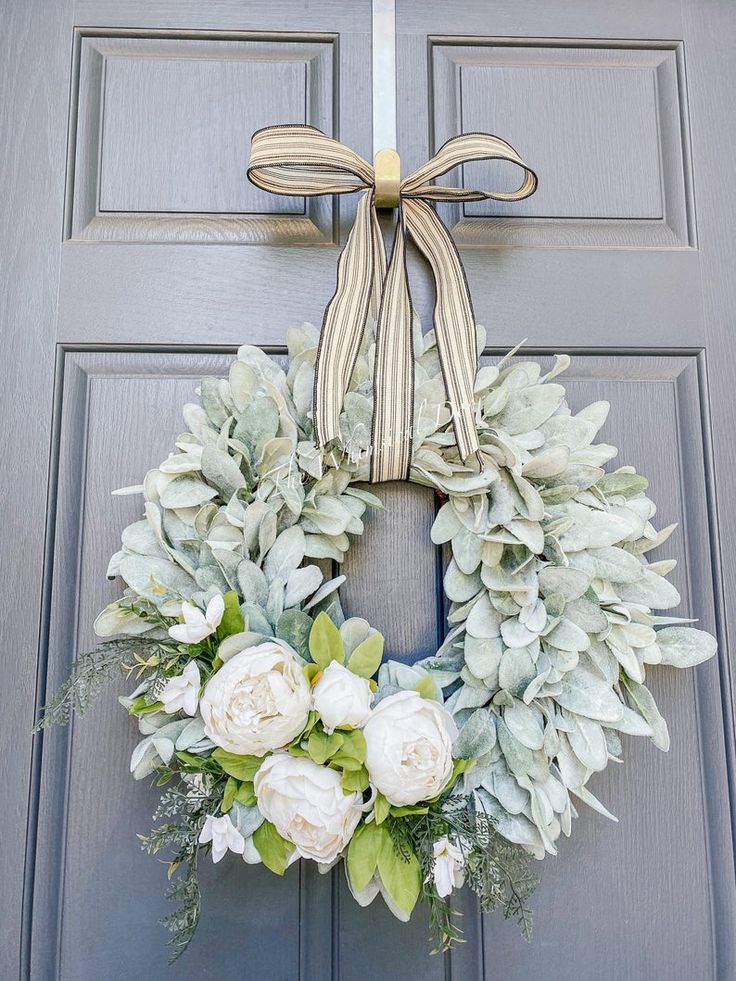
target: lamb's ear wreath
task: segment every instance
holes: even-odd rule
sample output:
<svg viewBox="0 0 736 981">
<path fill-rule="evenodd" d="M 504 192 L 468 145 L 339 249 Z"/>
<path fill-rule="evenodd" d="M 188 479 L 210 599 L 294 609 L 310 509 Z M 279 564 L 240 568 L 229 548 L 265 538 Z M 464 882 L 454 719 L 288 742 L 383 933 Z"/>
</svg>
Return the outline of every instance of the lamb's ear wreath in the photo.
<svg viewBox="0 0 736 981">
<path fill-rule="evenodd" d="M 483 910 L 499 908 L 530 935 L 528 900 L 536 881 L 528 860 L 555 853 L 560 834 L 569 835 L 579 802 L 612 816 L 587 787 L 591 777 L 622 754 L 621 734 L 645 736 L 667 750 L 668 729 L 645 682 L 649 665 L 693 666 L 715 655 L 712 636 L 652 611 L 673 609 L 681 599 L 667 578 L 675 563 L 646 558 L 675 528 L 656 529 L 646 479 L 627 466 L 605 472 L 617 449 L 595 440 L 610 407 L 599 401 L 573 415 L 558 380 L 570 359 L 558 355 L 545 373 L 538 363 L 508 357 L 475 370 L 475 351 L 485 348 L 484 329 L 473 326 L 470 394 L 462 405 L 467 364 L 453 377 L 462 384 L 450 391 L 454 340 L 440 339 L 453 317 L 424 334 L 410 316 L 389 269 L 382 305 L 397 303 L 403 347 L 414 353 L 409 422 L 376 465 L 374 403 L 405 376 L 381 358 L 388 324 L 377 305 L 375 273 L 351 322 L 350 350 L 332 346 L 310 324 L 288 330 L 288 365 L 251 346 L 241 347 L 226 379 L 204 378 L 174 452 L 143 480 L 144 516 L 125 530 L 107 573 L 124 581 L 125 593 L 96 618 L 97 634 L 115 638 L 77 659 L 72 677 L 50 702 L 38 727 L 68 720 L 71 709 L 82 712 L 111 671 L 122 665 L 134 690 L 120 702 L 136 718 L 142 737 L 131 758 L 132 774 L 164 785 L 155 828 L 142 840 L 147 850 L 169 854 L 176 911 L 167 919 L 175 958 L 194 935 L 200 904 L 197 864 L 203 849 L 217 862 L 230 851 L 283 875 L 298 858 L 316 861 L 324 872 L 343 859 L 350 890 L 362 906 L 380 894 L 396 916 L 406 920 L 420 897 L 427 905 L 437 948 L 449 946 L 459 935 L 449 896 L 463 881 L 478 894 Z M 343 616 L 338 591 L 345 577 L 326 578 L 325 568 L 342 560 L 380 498 L 364 484 L 407 466 L 410 481 L 435 489 L 441 501 L 430 537 L 449 552 L 443 587 L 449 601 L 448 634 L 438 651 L 410 666 L 384 659 L 384 638 L 362 618 Z M 426 184 L 437 172 L 421 176 L 419 200 L 404 201 L 398 234 L 421 238 L 408 213 L 451 190 Z M 376 236 L 369 173 L 362 174 L 364 207 L 365 235 Z M 341 193 L 345 173 L 317 168 L 324 188 Z M 277 172 L 294 190 L 305 177 L 297 165 Z M 342 385 L 330 382 L 330 372 L 340 364 Z"/>
</svg>

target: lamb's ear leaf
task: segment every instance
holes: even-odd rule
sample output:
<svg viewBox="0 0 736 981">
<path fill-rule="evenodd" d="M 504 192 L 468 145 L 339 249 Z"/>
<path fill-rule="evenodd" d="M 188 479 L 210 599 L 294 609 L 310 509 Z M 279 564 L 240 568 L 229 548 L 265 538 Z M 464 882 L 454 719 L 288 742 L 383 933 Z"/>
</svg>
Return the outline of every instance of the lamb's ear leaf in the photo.
<svg viewBox="0 0 736 981">
<path fill-rule="evenodd" d="M 366 888 L 373 877 L 377 867 L 379 854 L 384 838 L 389 838 L 388 830 L 371 822 L 359 827 L 350 842 L 347 855 L 347 868 L 351 883 L 354 889 L 359 892 Z"/>
<path fill-rule="evenodd" d="M 313 661 L 324 669 L 334 660 L 342 664 L 345 658 L 344 645 L 338 629 L 331 619 L 324 611 L 316 617 L 309 636 L 309 650 Z"/>
<path fill-rule="evenodd" d="M 278 875 L 283 875 L 288 865 L 289 858 L 294 849 L 294 845 L 281 836 L 270 822 L 264 821 L 253 834 L 253 842 L 265 866 Z"/>
<path fill-rule="evenodd" d="M 381 844 L 381 848 L 378 857 L 378 868 L 384 887 L 398 907 L 407 914 L 411 913 L 418 899 L 421 889 L 421 869 L 416 855 L 412 852 L 408 860 L 397 852 L 392 838 L 388 834 Z"/>
<path fill-rule="evenodd" d="M 365 678 L 371 678 L 376 672 L 380 666 L 384 648 L 384 637 L 379 633 L 372 633 L 355 648 L 348 662 L 348 667 L 351 672 Z"/>
</svg>

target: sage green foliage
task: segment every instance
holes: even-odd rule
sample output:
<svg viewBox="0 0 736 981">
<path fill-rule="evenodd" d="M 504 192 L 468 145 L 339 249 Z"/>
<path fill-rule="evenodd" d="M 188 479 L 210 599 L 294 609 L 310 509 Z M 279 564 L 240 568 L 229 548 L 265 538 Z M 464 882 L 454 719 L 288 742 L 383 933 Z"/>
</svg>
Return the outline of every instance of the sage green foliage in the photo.
<svg viewBox="0 0 736 981">
<path fill-rule="evenodd" d="M 429 908 L 431 931 L 437 951 L 447 949 L 462 937 L 457 915 L 448 901 L 439 897 L 432 886 L 433 850 L 434 842 L 447 835 L 463 853 L 465 884 L 477 895 L 482 912 L 488 913 L 498 910 L 517 923 L 525 939 L 530 942 L 532 933 L 532 915 L 528 902 L 539 882 L 527 850 L 510 842 L 499 833 L 492 818 L 469 796 L 453 796 L 424 813 L 408 817 L 389 826 L 397 849 L 404 854 L 411 849 L 421 868 L 422 898 Z"/>
<path fill-rule="evenodd" d="M 557 378 L 570 361 L 559 355 L 545 374 L 537 362 L 506 358 L 478 369 L 475 392 L 480 448 L 477 460 L 466 465 L 458 456 L 433 331 L 415 330 L 416 379 L 411 481 L 437 490 L 442 500 L 430 537 L 450 554 L 443 585 L 449 604 L 447 636 L 435 655 L 411 666 L 383 659 L 383 638 L 361 618 L 344 619 L 337 591 L 345 577 L 324 580 L 324 560 L 341 563 L 354 536 L 363 534 L 365 510 L 382 506 L 378 497 L 360 485 L 368 479 L 375 325 L 369 323 L 340 419 L 342 450 L 323 452 L 313 442 L 312 391 L 318 334 L 309 324 L 288 331 L 289 363 L 285 367 L 256 347 L 242 346 L 227 378 L 204 378 L 197 402 L 183 408 L 187 430 L 175 440 L 175 451 L 143 480 L 143 517 L 128 527 L 107 571 L 125 582 L 124 596 L 101 612 L 95 626 L 100 637 L 123 636 L 78 659 L 71 679 L 49 703 L 41 725 L 68 721 L 71 710 L 83 711 L 113 670 L 126 663 L 139 687 L 121 703 L 135 715 L 143 738 L 134 752 L 134 776 L 205 773 L 221 807 L 252 827 L 254 761 L 212 751 L 201 720 L 167 716 L 157 705 L 162 687 L 195 658 L 204 682 L 230 655 L 274 636 L 301 655 L 310 682 L 334 660 L 366 678 L 377 677 L 376 700 L 406 688 L 444 703 L 461 729 L 455 748 L 459 813 L 448 816 L 446 797 L 412 813 L 396 813 L 379 794 L 374 804 L 376 834 L 391 833 L 394 851 L 378 849 L 375 867 L 396 907 L 404 910 L 414 893 L 413 854 L 420 865 L 421 894 L 428 903 L 441 946 L 457 935 L 448 908 L 431 892 L 431 842 L 444 832 L 476 842 L 468 856 L 467 880 L 487 909 L 498 905 L 529 929 L 526 902 L 534 878 L 519 873 L 524 855 L 555 854 L 560 834 L 570 835 L 578 800 L 611 817 L 586 785 L 622 752 L 621 734 L 647 736 L 662 750 L 669 746 L 668 728 L 647 685 L 654 666 L 693 667 L 715 655 L 715 639 L 667 613 L 681 598 L 667 578 L 675 563 L 651 557 L 675 528 L 658 529 L 646 479 L 627 466 L 605 470 L 618 451 L 596 440 L 610 408 L 600 401 L 573 413 Z M 315 717 L 288 750 L 339 769 L 346 793 L 369 786 L 358 738 L 345 731 L 328 736 Z M 225 596 L 226 612 L 216 635 L 189 647 L 170 643 L 166 630 L 180 618 L 183 599 L 203 609 L 217 592 Z M 188 838 L 189 877 L 184 880 L 185 911 L 175 927 L 182 938 L 197 919 L 196 849 Z M 263 822 L 252 837 L 268 866 L 282 872 L 289 855 Z M 485 332 L 479 327 L 478 349 L 485 347 Z M 396 851 L 408 868 L 394 866 Z"/>
<path fill-rule="evenodd" d="M 97 694 L 102 690 L 115 674 L 122 671 L 126 661 L 134 661 L 135 655 L 160 658 L 162 647 L 158 640 L 125 637 L 106 642 L 90 652 L 80 655 L 76 660 L 69 679 L 58 689 L 44 707 L 41 717 L 34 727 L 34 732 L 55 725 L 66 725 L 70 720 L 72 712 L 82 716 L 92 703 Z M 133 714 L 149 711 L 144 701 L 136 699 L 137 709 Z"/>
</svg>

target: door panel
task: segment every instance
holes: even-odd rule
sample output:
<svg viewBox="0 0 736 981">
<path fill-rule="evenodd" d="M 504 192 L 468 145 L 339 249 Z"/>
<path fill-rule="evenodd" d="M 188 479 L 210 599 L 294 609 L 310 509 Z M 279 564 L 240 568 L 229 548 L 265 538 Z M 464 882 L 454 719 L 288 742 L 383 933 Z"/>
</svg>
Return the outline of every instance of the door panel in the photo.
<svg viewBox="0 0 736 981">
<path fill-rule="evenodd" d="M 712 436 L 728 424 L 712 382 L 734 376 L 722 363 L 733 343 L 722 310 L 734 308 L 734 297 L 712 271 L 727 225 L 703 222 L 696 190 L 717 180 L 702 137 L 708 128 L 700 96 L 721 86 L 725 64 L 709 62 L 715 24 L 733 37 L 734 24 L 725 25 L 725 5 L 710 4 L 702 25 L 683 7 L 665 3 L 609 8 L 575 3 L 485 4 L 469 1 L 455 6 L 402 4 L 398 10 L 400 93 L 424 70 L 430 83 L 428 99 L 418 85 L 401 104 L 401 158 L 409 170 L 457 133 L 487 129 L 509 139 L 540 176 L 540 191 L 519 208 L 483 203 L 442 211 L 461 246 L 476 312 L 495 348 L 527 338 L 527 350 L 567 350 L 574 358 L 567 380 L 572 405 L 608 398 L 613 408 L 602 437 L 620 447 L 619 462 L 632 463 L 649 477 L 661 524 L 677 520 L 681 527 L 662 553 L 679 556 L 678 581 L 684 605 L 721 638 L 720 662 L 703 665 L 689 679 L 652 671 L 654 690 L 672 727 L 673 747 L 666 757 L 647 745 L 624 745 L 626 763 L 603 774 L 593 790 L 622 821 L 613 826 L 582 808 L 572 841 L 562 843 L 559 860 L 545 862 L 537 904 L 536 939 L 530 947 L 519 946 L 509 926 L 492 917 L 476 919 L 473 949 L 461 948 L 454 961 L 491 977 L 499 963 L 510 977 L 568 978 L 573 971 L 598 978 L 730 978 L 736 970 L 732 930 L 725 926 L 734 912 L 732 820 L 727 765 L 733 746 L 730 668 L 721 585 Z M 510 177 L 499 167 L 473 165 L 445 179 L 470 187 L 507 189 Z M 433 291 L 417 265 L 413 295 L 424 321 L 431 315 Z M 732 460 L 732 435 L 723 429 L 720 461 Z M 716 319 L 705 311 L 715 295 L 725 305 Z"/>
<path fill-rule="evenodd" d="M 83 721 L 39 740 L 29 786 L 29 744 L 7 760 L 8 851 L 2 915 L 2 976 L 17 976 L 22 889 L 26 890 L 21 974 L 36 979 L 248 977 L 318 979 L 492 978 L 717 979 L 734 976 L 734 875 L 728 765 L 734 747 L 724 582 L 736 582 L 736 562 L 720 544 L 734 540 L 734 454 L 730 420 L 734 250 L 716 161 L 726 161 L 734 135 L 726 91 L 736 20 L 726 3 L 664 0 L 641 4 L 456 2 L 402 0 L 397 11 L 401 158 L 406 174 L 455 133 L 482 128 L 508 138 L 540 173 L 540 192 L 522 205 L 476 204 L 441 211 L 461 247 L 478 320 L 487 325 L 490 360 L 526 336 L 528 357 L 566 350 L 575 358 L 566 380 L 572 409 L 608 397 L 613 409 L 601 437 L 650 478 L 660 524 L 681 523 L 664 552 L 680 560 L 672 579 L 683 594 L 682 616 L 695 613 L 721 640 L 720 658 L 686 674 L 660 668 L 651 685 L 673 732 L 667 757 L 642 740 L 625 743 L 625 762 L 598 776 L 593 789 L 622 821 L 616 825 L 583 808 L 572 839 L 542 867 L 534 943 L 525 945 L 512 924 L 479 914 L 472 896 L 461 899 L 466 943 L 447 956 L 428 956 L 426 915 L 399 925 L 382 905 L 358 909 L 340 872 L 322 877 L 306 862 L 280 879 L 234 859 L 203 866 L 203 917 L 196 940 L 174 969 L 165 967 L 165 869 L 138 848 L 134 834 L 148 830 L 156 791 L 128 779 L 128 759 L 137 735 L 110 690 Z M 163 0 L 59 0 L 55 21 L 46 3 L 11 4 L 6 106 L 17 155 L 9 161 L 7 240 L 13 242 L 3 317 L 12 390 L 7 441 L 23 468 L 38 460 L 17 521 L 2 527 L 3 553 L 17 557 L 8 601 L 26 626 L 3 647 L 26 652 L 10 669 L 18 696 L 2 714 L 3 739 L 14 746 L 31 727 L 36 667 L 26 625 L 40 622 L 37 700 L 65 678 L 75 654 L 93 645 L 93 615 L 119 592 L 103 575 L 122 528 L 139 515 L 140 499 L 109 497 L 111 489 L 136 482 L 169 451 L 201 374 L 224 373 L 238 343 L 257 343 L 278 354 L 291 322 L 321 319 L 356 202 L 270 198 L 243 179 L 251 130 L 278 122 L 312 122 L 370 158 L 370 2 Z M 344 606 L 385 631 L 389 655 L 411 661 L 432 651 L 443 637 L 442 557 L 428 540 L 437 501 L 426 489 L 397 484 L 378 488 L 387 512 L 373 514 L 345 564 Z M 430 324 L 434 296 L 424 265 L 411 256 L 412 295 L 425 325 Z M 499 168 L 469 166 L 456 178 L 474 187 L 510 179 Z M 42 515 L 50 444 L 49 517 L 45 559 Z M 26 869 L 19 847 L 28 822 Z"/>
<path fill-rule="evenodd" d="M 75 94 L 70 110 L 70 160 L 74 169 L 73 191 L 67 205 L 67 237 L 73 239 L 134 242 L 322 243 L 332 240 L 332 204 L 329 199 L 277 198 L 257 189 L 243 177 L 252 133 L 277 119 L 309 124 L 331 133 L 334 129 L 336 37 L 262 40 L 255 36 L 201 34 L 197 39 L 177 32 L 151 37 L 138 32 L 99 32 L 75 31 L 75 57 L 71 75 Z"/>
</svg>

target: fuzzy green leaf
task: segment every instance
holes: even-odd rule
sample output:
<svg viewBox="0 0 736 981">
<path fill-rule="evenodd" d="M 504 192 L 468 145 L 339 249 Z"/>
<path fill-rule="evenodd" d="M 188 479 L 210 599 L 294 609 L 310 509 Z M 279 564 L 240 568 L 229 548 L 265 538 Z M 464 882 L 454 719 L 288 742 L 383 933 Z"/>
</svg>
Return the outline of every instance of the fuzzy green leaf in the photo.
<svg viewBox="0 0 736 981">
<path fill-rule="evenodd" d="M 309 638 L 313 623 L 312 618 L 302 611 L 295 609 L 288 609 L 283 612 L 279 618 L 276 627 L 276 637 L 283 639 L 303 657 L 307 657 L 309 650 Z"/>
</svg>

